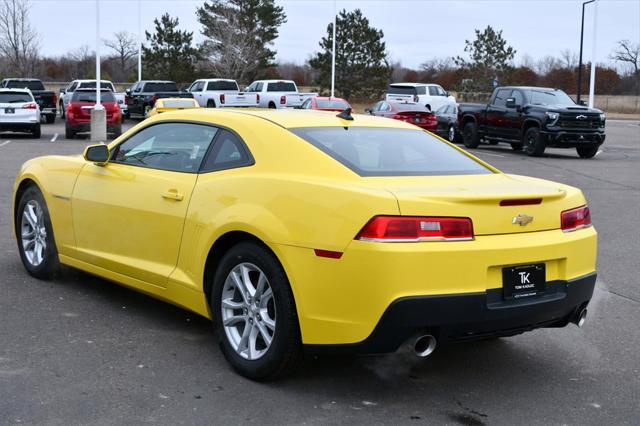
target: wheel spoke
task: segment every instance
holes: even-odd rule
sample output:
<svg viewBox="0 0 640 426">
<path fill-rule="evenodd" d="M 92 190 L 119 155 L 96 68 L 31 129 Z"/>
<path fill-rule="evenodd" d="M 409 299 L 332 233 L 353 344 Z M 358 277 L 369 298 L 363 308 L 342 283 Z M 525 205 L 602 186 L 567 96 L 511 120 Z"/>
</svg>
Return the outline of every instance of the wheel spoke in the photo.
<svg viewBox="0 0 640 426">
<path fill-rule="evenodd" d="M 242 281 L 243 284 L 248 296 L 252 297 L 255 295 L 256 291 L 251 281 L 249 274 L 250 270 L 245 264 L 241 265 Z"/>
<path fill-rule="evenodd" d="M 42 244 L 38 241 L 37 240 L 35 246 L 34 251 L 36 264 L 40 264 L 42 260 L 42 253 L 43 249 Z"/>
<path fill-rule="evenodd" d="M 261 272 L 260 273 L 255 293 L 255 297 L 258 298 L 262 296 L 264 291 L 267 284 L 266 276 Z"/>
<path fill-rule="evenodd" d="M 31 216 L 29 212 L 30 205 L 26 207 L 23 213 L 23 219 L 27 219 L 26 220 L 31 229 L 35 230 L 36 228 L 36 224 L 34 220 Z"/>
<path fill-rule="evenodd" d="M 260 298 L 260 307 L 262 308 L 266 308 L 268 301 L 273 298 L 273 293 L 271 287 L 268 287 L 263 293 Z"/>
<path fill-rule="evenodd" d="M 23 239 L 23 246 L 25 251 L 32 251 L 35 245 L 37 239 L 33 238 L 25 241 Z"/>
<path fill-rule="evenodd" d="M 230 276 L 236 288 L 237 288 L 241 295 L 245 304 L 248 304 L 249 294 L 248 296 L 247 291 L 240 277 L 235 271 L 231 271 Z"/>
<path fill-rule="evenodd" d="M 252 327 L 247 322 L 244 328 L 242 336 L 238 344 L 237 352 L 240 353 L 240 354 L 248 349 L 248 345 L 249 337 Z"/>
<path fill-rule="evenodd" d="M 232 316 L 227 318 L 223 320 L 223 324 L 226 326 L 231 326 L 237 324 L 241 322 L 247 322 L 247 317 L 244 315 L 235 315 L 237 316 Z"/>
<path fill-rule="evenodd" d="M 258 334 L 259 334 L 259 330 L 257 326 L 257 323 L 253 323 L 251 327 L 251 329 L 249 335 L 248 355 L 249 359 L 254 359 L 257 354 L 256 346 L 256 342 Z"/>
<path fill-rule="evenodd" d="M 271 343 L 272 339 L 266 327 L 259 320 L 256 324 L 259 331 L 267 347 L 269 347 Z"/>
<path fill-rule="evenodd" d="M 245 305 L 245 303 L 243 302 L 238 302 L 231 299 L 233 298 L 222 299 L 222 307 L 224 308 L 236 310 L 242 309 Z"/>
<path fill-rule="evenodd" d="M 274 320 L 269 317 L 268 317 L 266 312 L 264 312 L 264 313 L 261 318 L 262 318 L 262 323 L 267 326 L 266 327 L 272 331 L 275 331 L 275 320 Z"/>
</svg>

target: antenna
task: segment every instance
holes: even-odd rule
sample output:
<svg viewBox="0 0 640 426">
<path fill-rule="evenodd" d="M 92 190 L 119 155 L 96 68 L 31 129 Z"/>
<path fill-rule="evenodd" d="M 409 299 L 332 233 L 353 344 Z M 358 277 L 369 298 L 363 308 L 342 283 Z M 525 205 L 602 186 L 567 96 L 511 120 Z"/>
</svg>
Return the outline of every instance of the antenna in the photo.
<svg viewBox="0 0 640 426">
<path fill-rule="evenodd" d="M 346 120 L 353 121 L 354 119 L 352 115 L 351 114 L 352 109 L 349 107 L 347 108 L 335 116 L 344 120 Z"/>
</svg>

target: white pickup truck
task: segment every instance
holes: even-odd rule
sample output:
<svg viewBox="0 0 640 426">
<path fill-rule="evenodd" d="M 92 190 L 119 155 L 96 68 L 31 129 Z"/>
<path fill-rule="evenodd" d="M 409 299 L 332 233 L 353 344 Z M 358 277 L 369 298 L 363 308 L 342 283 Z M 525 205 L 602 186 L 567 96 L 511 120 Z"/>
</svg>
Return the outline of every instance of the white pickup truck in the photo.
<svg viewBox="0 0 640 426">
<path fill-rule="evenodd" d="M 96 80 L 84 79 L 77 80 L 73 80 L 66 88 L 60 88 L 59 107 L 61 117 L 64 118 L 66 112 L 65 108 L 69 103 L 75 90 L 79 89 L 92 88 L 96 88 Z M 129 117 L 128 108 L 126 101 L 126 94 L 123 92 L 120 93 L 116 92 L 115 88 L 111 81 L 105 80 L 101 80 L 101 89 L 106 89 L 113 92 L 118 105 L 122 112 L 123 117 Z"/>
<path fill-rule="evenodd" d="M 421 104 L 433 111 L 446 104 L 456 104 L 456 99 L 452 96 L 439 85 L 435 84 L 413 83 L 393 83 L 389 85 L 385 99 L 386 101 L 399 102 L 408 102 Z"/>
<path fill-rule="evenodd" d="M 306 99 L 319 95 L 316 93 L 299 93 L 295 82 L 290 80 L 256 80 L 246 90 L 247 93 L 259 93 L 259 107 L 268 108 L 300 108 Z"/>
<path fill-rule="evenodd" d="M 192 83 L 188 90 L 193 96 L 201 107 L 217 108 L 230 107 L 257 107 L 259 102 L 259 95 L 255 93 L 249 93 L 241 92 L 236 81 L 228 79 L 199 79 Z"/>
</svg>

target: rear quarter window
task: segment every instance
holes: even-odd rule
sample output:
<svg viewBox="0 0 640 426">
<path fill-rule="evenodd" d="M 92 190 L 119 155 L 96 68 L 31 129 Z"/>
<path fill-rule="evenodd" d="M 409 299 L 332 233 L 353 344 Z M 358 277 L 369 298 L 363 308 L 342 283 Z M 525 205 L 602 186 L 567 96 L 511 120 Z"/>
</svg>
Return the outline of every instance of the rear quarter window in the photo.
<svg viewBox="0 0 640 426">
<path fill-rule="evenodd" d="M 448 175 L 489 174 L 493 172 L 461 152 L 424 131 L 418 130 L 390 128 L 323 127 L 319 128 L 300 128 L 290 129 L 293 133 L 302 138 L 361 176 L 415 176 Z"/>
</svg>

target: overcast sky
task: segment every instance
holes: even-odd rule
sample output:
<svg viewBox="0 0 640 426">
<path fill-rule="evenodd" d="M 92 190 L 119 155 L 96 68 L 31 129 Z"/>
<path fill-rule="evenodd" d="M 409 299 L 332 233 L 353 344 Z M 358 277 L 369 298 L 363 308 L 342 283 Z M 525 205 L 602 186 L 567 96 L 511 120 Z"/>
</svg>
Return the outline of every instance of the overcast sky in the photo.
<svg viewBox="0 0 640 426">
<path fill-rule="evenodd" d="M 563 49 L 579 50 L 581 0 L 455 0 L 443 1 L 409 0 L 337 0 L 337 10 L 360 8 L 373 26 L 383 30 L 391 59 L 409 67 L 417 67 L 426 60 L 436 57 L 456 56 L 463 53 L 464 40 L 474 38 L 474 29 L 489 26 L 502 30 L 507 42 L 517 50 L 516 63 L 527 53 L 536 60 L 546 55 L 558 56 Z M 41 37 L 42 53 L 46 55 L 61 55 L 84 44 L 95 47 L 95 0 L 33 0 L 31 20 Z M 318 47 L 318 43 L 332 19 L 334 0 L 275 0 L 286 9 L 287 21 L 280 29 L 280 34 L 275 44 L 279 60 L 303 63 Z M 597 62 L 609 62 L 608 57 L 618 40 L 629 39 L 636 43 L 640 42 L 640 0 L 599 0 L 598 19 Z M 201 41 L 200 28 L 195 15 L 196 7 L 202 4 L 203 0 L 142 0 L 142 29 L 153 29 L 153 19 L 166 12 L 180 19 L 180 27 L 194 32 L 196 41 Z M 124 30 L 134 33 L 138 32 L 138 0 L 101 0 L 101 38 L 109 38 L 114 32 Z M 585 62 L 591 59 L 594 4 L 588 4 L 585 16 Z"/>
</svg>

